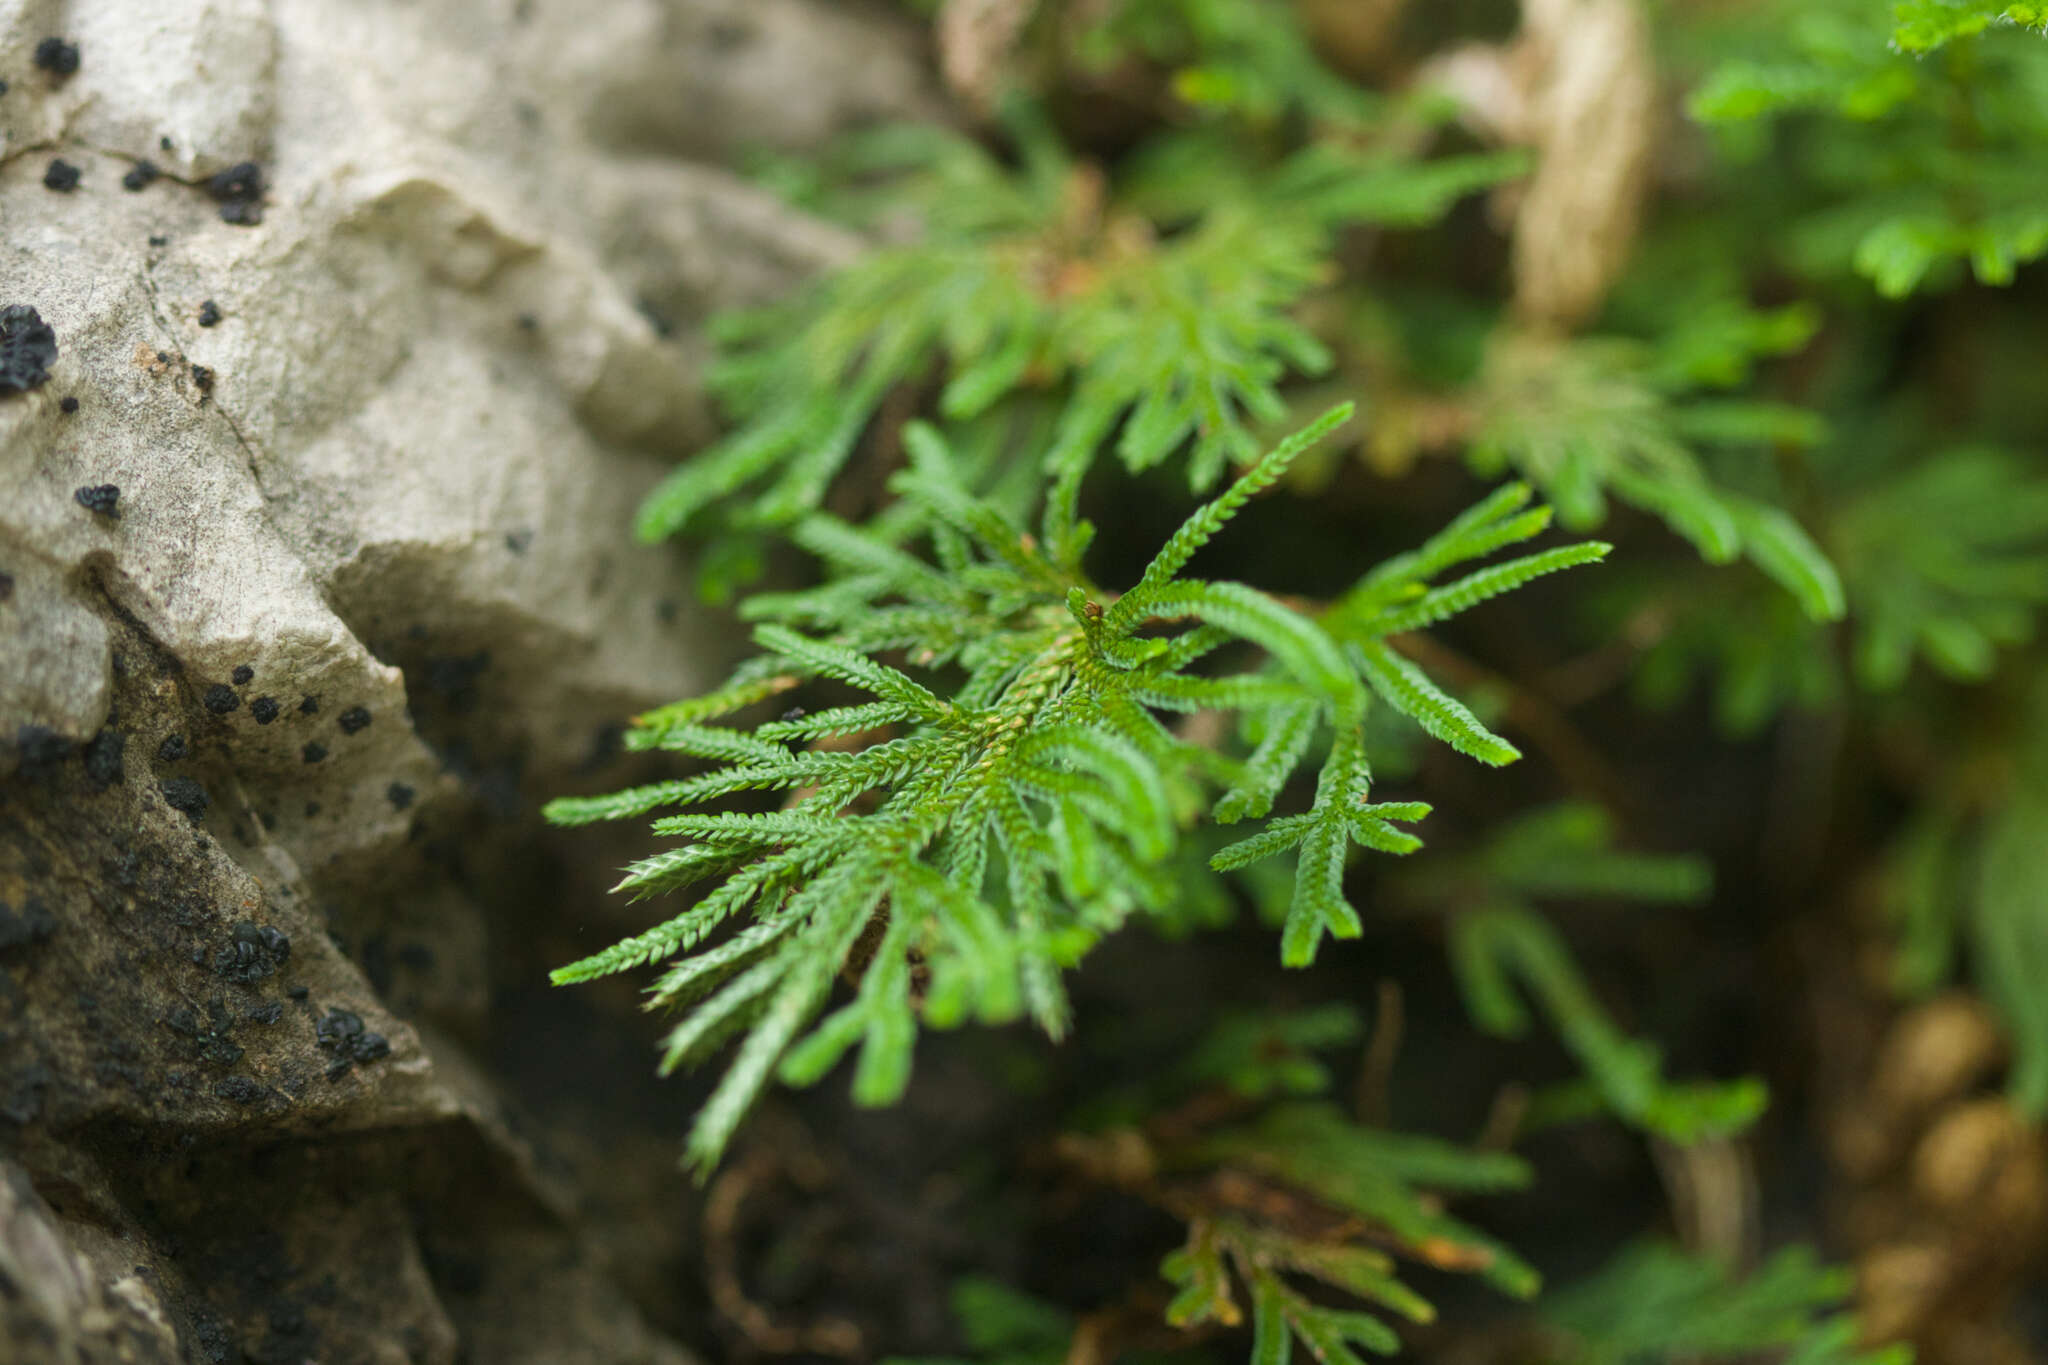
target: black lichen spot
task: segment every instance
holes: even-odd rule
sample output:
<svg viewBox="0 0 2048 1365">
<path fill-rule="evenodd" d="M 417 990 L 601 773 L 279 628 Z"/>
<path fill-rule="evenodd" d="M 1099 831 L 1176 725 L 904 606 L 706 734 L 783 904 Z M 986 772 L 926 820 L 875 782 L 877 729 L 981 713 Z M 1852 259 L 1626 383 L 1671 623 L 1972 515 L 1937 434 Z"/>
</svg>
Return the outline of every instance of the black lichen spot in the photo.
<svg viewBox="0 0 2048 1365">
<path fill-rule="evenodd" d="M 11 305 L 0 309 L 0 392 L 29 390 L 47 382 L 50 367 L 57 360 L 58 352 L 54 330 L 43 321 L 35 308 L 27 305 Z"/>
<path fill-rule="evenodd" d="M 346 1075 L 353 1065 L 377 1060 L 390 1055 L 390 1044 L 382 1035 L 365 1029 L 359 1016 L 349 1010 L 333 1008 L 315 1024 L 317 1045 L 332 1057 L 326 1073 L 331 1080 Z"/>
<path fill-rule="evenodd" d="M 54 730 L 40 725 L 29 724 L 18 727 L 15 742 L 19 757 L 19 771 L 24 778 L 34 781 L 47 780 L 70 755 L 74 747 L 72 742 Z"/>
<path fill-rule="evenodd" d="M 344 734 L 353 735 L 370 725 L 372 718 L 371 713 L 363 706 L 355 706 L 344 711 L 337 717 L 337 723 Z"/>
<path fill-rule="evenodd" d="M 208 193 L 218 200 L 245 198 L 260 194 L 263 188 L 261 167 L 253 161 L 244 161 L 218 173 L 208 181 Z"/>
<path fill-rule="evenodd" d="M 4 96 L 7 92 L 9 88 L 8 82 L 4 79 L 0 79 L 0 96 Z"/>
<path fill-rule="evenodd" d="M 278 1002 L 270 1001 L 249 1008 L 245 1013 L 245 1019 L 253 1024 L 264 1025 L 275 1024 L 282 1017 L 283 1007 Z"/>
<path fill-rule="evenodd" d="M 198 1058 L 207 1064 L 225 1069 L 238 1063 L 244 1055 L 245 1049 L 224 1037 L 215 1036 L 199 1049 Z"/>
<path fill-rule="evenodd" d="M 287 996 L 295 1001 L 303 1001 L 307 999 L 310 993 L 309 988 L 304 985 L 295 985 L 287 989 Z"/>
<path fill-rule="evenodd" d="M 523 555 L 531 547 L 534 532 L 528 528 L 521 528 L 505 534 L 504 541 L 507 550 L 516 555 Z"/>
<path fill-rule="evenodd" d="M 316 742 L 305 744 L 302 749 L 302 758 L 305 764 L 315 764 L 324 760 L 328 753 L 324 746 Z"/>
<path fill-rule="evenodd" d="M 207 299 L 200 305 L 197 316 L 198 325 L 203 328 L 210 328 L 216 326 L 222 319 L 222 313 L 216 302 L 211 299 Z"/>
<path fill-rule="evenodd" d="M 9 602 L 13 596 L 15 585 L 15 580 L 11 574 L 0 572 L 0 605 Z"/>
<path fill-rule="evenodd" d="M 5 951 L 41 942 L 53 936 L 59 926 L 56 917 L 39 898 L 30 897 L 20 911 L 16 912 L 4 902 L 0 900 L 0 951 Z"/>
<path fill-rule="evenodd" d="M 252 666 L 246 664 L 235 667 L 231 672 L 231 680 L 235 686 L 244 686 L 253 681 L 255 674 Z"/>
<path fill-rule="evenodd" d="M 217 715 L 226 715 L 236 710 L 241 705 L 239 696 L 227 684 L 215 683 L 208 687 L 202 697 L 202 703 L 207 710 Z"/>
<path fill-rule="evenodd" d="M 45 172 L 43 182 L 46 189 L 61 193 L 69 193 L 77 188 L 81 178 L 80 168 L 60 158 L 52 160 Z"/>
<path fill-rule="evenodd" d="M 95 791 L 101 791 L 124 780 L 123 753 L 126 741 L 126 735 L 110 727 L 102 729 L 85 747 L 84 762 L 88 782 Z"/>
<path fill-rule="evenodd" d="M 218 173 L 207 182 L 207 191 L 220 205 L 220 216 L 226 223 L 255 226 L 262 221 L 262 201 L 265 185 L 260 166 L 254 162 L 242 162 Z"/>
<path fill-rule="evenodd" d="M 316 1038 L 319 1046 L 330 1049 L 342 1048 L 352 1038 L 361 1034 L 363 1030 L 360 1016 L 351 1011 L 337 1007 L 331 1009 L 316 1024 Z"/>
<path fill-rule="evenodd" d="M 124 189 L 131 192 L 138 192 L 145 189 L 159 177 L 160 172 L 154 163 L 146 159 L 140 159 L 123 175 L 122 184 Z"/>
<path fill-rule="evenodd" d="M 104 484 L 81 487 L 75 490 L 74 497 L 78 504 L 97 514 L 113 520 L 119 520 L 118 500 L 121 491 L 117 485 Z"/>
<path fill-rule="evenodd" d="M 194 363 L 191 367 L 191 374 L 193 385 L 203 393 L 210 393 L 215 383 L 215 373 L 212 368 Z"/>
<path fill-rule="evenodd" d="M 76 397 L 66 395 L 59 403 L 60 411 L 67 415 L 74 414 L 79 410 L 80 402 Z"/>
<path fill-rule="evenodd" d="M 169 237 L 164 235 L 153 235 L 148 236 L 147 242 L 149 246 L 161 248 L 169 244 Z"/>
<path fill-rule="evenodd" d="M 319 703 L 316 696 L 308 694 L 303 696 L 298 708 L 299 714 L 311 716 L 318 713 Z"/>
<path fill-rule="evenodd" d="M 280 705 L 272 696 L 261 696 L 251 703 L 251 715 L 259 724 L 268 725 L 277 718 L 281 711 Z"/>
<path fill-rule="evenodd" d="M 166 737 L 160 744 L 157 751 L 158 760 L 165 763 L 173 763 L 181 761 L 187 756 L 188 751 L 185 739 L 181 734 L 173 734 Z"/>
<path fill-rule="evenodd" d="M 416 793 L 413 788 L 402 783 L 394 782 L 387 787 L 386 797 L 395 810 L 404 811 L 412 804 Z"/>
<path fill-rule="evenodd" d="M 80 53 L 77 45 L 67 42 L 62 37 L 50 36 L 39 41 L 33 53 L 34 66 L 61 80 L 74 74 L 80 69 Z"/>
<path fill-rule="evenodd" d="M 281 969 L 290 958 L 290 939 L 274 927 L 260 927 L 249 921 L 240 921 L 232 927 L 229 943 L 213 955 L 211 966 L 216 975 L 245 984 L 250 984 L 269 976 Z"/>
<path fill-rule="evenodd" d="M 260 1084 L 247 1076 L 228 1076 L 217 1082 L 213 1088 L 213 1093 L 219 1098 L 240 1106 L 253 1105 L 261 1099 L 266 1091 Z"/>
<path fill-rule="evenodd" d="M 187 777 L 174 777 L 161 783 L 161 790 L 168 804 L 186 815 L 195 823 L 203 819 L 210 802 L 203 785 L 195 779 Z"/>
</svg>

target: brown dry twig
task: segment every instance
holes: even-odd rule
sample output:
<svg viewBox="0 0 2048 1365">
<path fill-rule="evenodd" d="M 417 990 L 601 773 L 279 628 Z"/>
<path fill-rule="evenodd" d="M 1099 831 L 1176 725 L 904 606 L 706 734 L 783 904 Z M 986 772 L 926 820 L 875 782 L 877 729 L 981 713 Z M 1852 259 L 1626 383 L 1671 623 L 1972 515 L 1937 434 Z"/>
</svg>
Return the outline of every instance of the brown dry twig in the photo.
<svg viewBox="0 0 2048 1365">
<path fill-rule="evenodd" d="M 805 1189 L 818 1189 L 829 1183 L 829 1174 L 818 1160 L 779 1156 L 765 1147 L 755 1147 L 722 1173 L 709 1189 L 703 1219 L 707 1284 L 716 1310 L 740 1331 L 751 1354 L 771 1356 L 809 1354 L 856 1360 L 866 1355 L 862 1334 L 856 1324 L 840 1318 L 823 1318 L 801 1327 L 778 1323 L 766 1308 L 747 1295 L 739 1274 L 739 1234 L 742 1210 L 749 1194 L 783 1174 Z"/>
</svg>

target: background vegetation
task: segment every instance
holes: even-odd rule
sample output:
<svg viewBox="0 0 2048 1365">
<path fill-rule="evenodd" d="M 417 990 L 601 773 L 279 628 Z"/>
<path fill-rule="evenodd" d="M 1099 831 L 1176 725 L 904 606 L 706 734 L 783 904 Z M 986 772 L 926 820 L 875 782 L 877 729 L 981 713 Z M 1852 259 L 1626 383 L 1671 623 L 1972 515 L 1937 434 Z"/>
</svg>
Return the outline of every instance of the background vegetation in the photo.
<svg viewBox="0 0 2048 1365">
<path fill-rule="evenodd" d="M 657 963 L 650 1005 L 673 1013 L 663 1065 L 709 1064 L 687 1152 L 728 1220 L 752 1197 L 772 1273 L 732 1274 L 720 1305 L 742 1350 L 829 1356 L 950 1349 L 986 1361 L 1413 1357 L 1510 1362 L 2021 1360 L 2040 1359 L 2037 1274 L 2048 1190 L 2048 694 L 2033 626 L 2048 592 L 2039 258 L 2048 244 L 2048 45 L 2033 7 L 1940 0 L 1654 5 L 1598 0 L 1404 7 L 1395 0 L 954 0 L 928 13 L 960 126 L 877 128 L 809 159 L 759 164 L 763 184 L 874 239 L 858 263 L 717 336 L 729 436 L 683 463 L 642 508 L 639 533 L 699 543 L 702 594 L 753 622 L 758 650 L 719 691 L 641 717 L 628 746 L 677 756 L 649 786 L 555 803 L 563 824 L 655 813 L 660 844 L 625 875 L 654 928 L 558 973 L 565 983 Z M 863 1295 L 776 1217 L 821 1161 L 883 1205 L 944 1208 L 949 1317 Z M 947 1119 L 885 1130 L 922 1156 L 853 1155 L 817 1128 L 851 1121 L 824 1096 L 748 1122 L 765 1092 L 819 1082 L 846 1057 L 852 1102 Z M 868 1231 L 911 1256 L 923 1233 Z"/>
</svg>

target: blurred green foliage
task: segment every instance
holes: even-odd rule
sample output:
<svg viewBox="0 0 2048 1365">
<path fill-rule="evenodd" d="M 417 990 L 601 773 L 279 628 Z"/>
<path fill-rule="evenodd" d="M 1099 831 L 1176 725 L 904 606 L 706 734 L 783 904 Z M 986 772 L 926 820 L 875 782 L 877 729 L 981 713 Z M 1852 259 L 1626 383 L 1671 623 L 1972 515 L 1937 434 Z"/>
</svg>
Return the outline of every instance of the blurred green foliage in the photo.
<svg viewBox="0 0 2048 1365">
<path fill-rule="evenodd" d="M 635 895 L 703 889 L 664 922 L 559 974 L 564 981 L 665 961 L 653 1003 L 683 1009 L 666 1060 L 693 1063 L 738 1045 L 691 1139 L 707 1170 L 770 1079 L 808 1085 L 855 1052 L 853 1093 L 864 1104 L 892 1103 L 909 1083 L 919 1030 L 1028 1017 L 1056 1036 L 1069 1020 L 1063 983 L 1104 937 L 1141 918 L 1170 937 L 1225 923 L 1247 902 L 1280 932 L 1277 954 L 1305 968 L 1328 940 L 1417 931 L 1440 943 L 1478 1033 L 1520 1039 L 1540 1016 L 1577 1077 L 1540 1093 L 1514 1134 L 1555 1123 L 1613 1119 L 1655 1144 L 1732 1141 L 1761 1117 L 1756 1078 L 1676 1081 L 1666 1046 L 1575 945 L 1590 915 L 1695 918 L 1717 900 L 1705 858 L 1631 849 L 1650 800 L 1610 789 L 1499 816 L 1461 761 L 1496 769 L 1534 740 L 1578 788 L 1602 756 L 1558 717 L 1628 697 L 1654 710 L 1706 693 L 1698 746 L 1771 732 L 1825 738 L 1817 782 L 1838 800 L 1826 851 L 1879 883 L 1902 997 L 1968 977 L 2009 1031 L 2011 1101 L 2048 1117 L 2048 698 L 2038 618 L 2048 604 L 2048 386 L 2039 383 L 2038 314 L 2048 250 L 2048 9 L 1983 0 L 1644 4 L 1661 88 L 1685 116 L 1647 143 L 1641 227 L 1589 319 L 1532 318 L 1516 301 L 1533 186 L 1583 149 L 1487 113 L 1448 59 L 1500 38 L 1447 6 L 1409 16 L 1372 50 L 1332 31 L 1326 7 L 1286 0 L 1042 0 L 998 62 L 987 125 L 872 129 L 812 157 L 763 160 L 761 181 L 803 207 L 867 234 L 873 249 L 776 306 L 723 320 L 712 383 L 730 431 L 670 475 L 638 525 L 704 544 L 714 595 L 739 594 L 761 653 L 708 696 L 640 718 L 631 747 L 688 757 L 705 770 L 551 810 L 564 823 L 787 793 L 746 809 L 691 810 L 656 823 L 677 843 L 627 869 Z M 1534 1294 L 1534 1267 L 1446 1206 L 1522 1186 L 1525 1159 L 1362 1123 L 1336 1103 L 1328 1051 L 1360 1040 L 1346 1009 L 1222 1012 L 1173 1064 L 1082 1107 L 1076 1167 L 1089 1178 L 1150 1200 L 1186 1226 L 1167 1259 L 1169 1326 L 1241 1333 L 1257 1365 L 1396 1351 L 1432 1303 L 1400 1278 L 1400 1259 L 1476 1274 L 1513 1298 Z M 1740 1275 L 1710 1257 L 1647 1241 L 1538 1304 L 1543 1350 L 1531 1359 L 1619 1364 L 1754 1359 L 1887 1363 L 1839 1309 L 1849 1289 L 1799 1247 Z M 1228 576 L 1254 497 L 1389 507 L 1309 597 Z M 964 1282 L 956 1307 L 979 1358 L 1039 1361 L 1079 1327 L 1012 1288 Z M 1085 512 L 1187 495 L 1176 529 L 1134 548 Z M 1453 836 L 1422 850 L 1415 788 L 1454 793 Z M 815 581 L 758 591 L 763 545 L 794 546 Z M 1411 485 L 1510 478 L 1460 514 Z M 1531 543 L 1549 530 L 1609 536 L 1612 564 L 1531 585 L 1607 556 L 1607 543 Z M 1358 404 L 1349 428 L 1308 416 Z"/>
</svg>

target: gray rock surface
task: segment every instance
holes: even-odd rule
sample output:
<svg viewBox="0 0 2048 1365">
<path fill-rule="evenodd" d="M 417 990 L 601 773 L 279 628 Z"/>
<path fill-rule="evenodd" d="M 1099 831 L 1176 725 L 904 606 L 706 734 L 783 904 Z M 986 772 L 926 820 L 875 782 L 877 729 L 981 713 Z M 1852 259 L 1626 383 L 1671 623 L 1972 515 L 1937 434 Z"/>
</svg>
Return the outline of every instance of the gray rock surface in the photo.
<svg viewBox="0 0 2048 1365">
<path fill-rule="evenodd" d="M 553 885 L 583 886 L 533 842 L 533 801 L 603 759 L 608 724 L 708 681 L 727 645 L 691 613 L 683 564 L 629 540 L 630 509 L 663 468 L 709 433 L 696 329 L 709 311 L 770 296 L 855 248 L 707 162 L 752 144 L 804 146 L 852 120 L 929 112 L 933 101 L 904 32 L 863 9 L 815 0 L 69 0 L 0 0 L 0 306 L 31 305 L 56 332 L 59 355 L 43 384 L 0 396 L 0 1269 L 27 1297 L 0 1299 L 0 1342 L 55 1360 L 488 1360 L 680 1360 L 621 1295 L 576 1216 L 578 1194 L 506 1110 L 500 1079 L 468 1055 L 489 1050 L 496 972 L 538 973 L 515 947 Z M 36 45 L 55 36 L 78 48 L 74 74 L 38 69 Z M 45 188 L 55 158 L 80 169 L 76 189 Z"/>
</svg>

